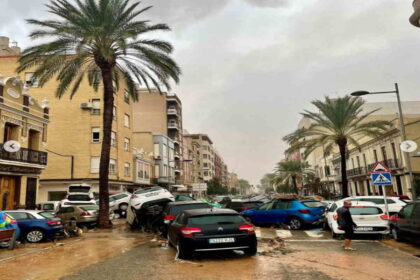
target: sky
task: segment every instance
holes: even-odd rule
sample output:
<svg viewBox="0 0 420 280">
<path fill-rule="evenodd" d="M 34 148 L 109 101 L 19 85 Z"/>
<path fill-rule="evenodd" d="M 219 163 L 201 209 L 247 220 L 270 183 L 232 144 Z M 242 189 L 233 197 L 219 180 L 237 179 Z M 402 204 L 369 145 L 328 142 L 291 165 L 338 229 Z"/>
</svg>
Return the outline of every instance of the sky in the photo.
<svg viewBox="0 0 420 280">
<path fill-rule="evenodd" d="M 180 83 L 172 89 L 182 99 L 184 127 L 191 133 L 207 133 L 231 170 L 256 185 L 265 173 L 271 172 L 276 162 L 283 158 L 287 146 L 281 138 L 296 129 L 303 110 L 312 108 L 309 102 L 329 96 L 342 96 L 361 89 L 376 91 L 392 90 L 395 82 L 399 82 L 402 101 L 420 100 L 418 70 L 420 66 L 420 29 L 410 25 L 408 19 L 413 11 L 410 0 L 354 0 L 350 1 L 324 0 L 142 0 L 142 6 L 154 5 L 144 16 L 155 23 L 167 23 L 173 30 L 167 34 L 155 33 L 156 37 L 168 39 L 175 47 L 174 57 L 183 70 Z M 1 0 L 3 13 L 0 19 L 0 35 L 7 36 L 18 42 L 20 47 L 27 47 L 32 44 L 27 37 L 31 29 L 23 20 L 29 18 L 46 19 L 50 16 L 45 11 L 46 0 Z M 393 96 L 367 97 L 367 102 L 394 101 Z"/>
</svg>

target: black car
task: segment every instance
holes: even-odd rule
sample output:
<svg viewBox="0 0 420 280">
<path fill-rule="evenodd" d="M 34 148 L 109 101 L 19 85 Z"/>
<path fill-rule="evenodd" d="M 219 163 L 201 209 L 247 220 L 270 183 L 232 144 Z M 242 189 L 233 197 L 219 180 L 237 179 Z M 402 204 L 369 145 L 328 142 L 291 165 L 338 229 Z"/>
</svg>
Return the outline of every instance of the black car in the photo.
<svg viewBox="0 0 420 280">
<path fill-rule="evenodd" d="M 184 210 L 200 209 L 207 208 L 211 208 L 212 206 L 205 202 L 201 201 L 189 200 L 191 201 L 181 201 L 171 202 L 167 204 L 163 211 L 163 225 L 160 229 L 164 237 L 166 235 L 168 226 L 175 218 L 178 214 Z"/>
<path fill-rule="evenodd" d="M 230 201 L 225 204 L 224 208 L 232 209 L 238 212 L 240 212 L 253 208 L 255 208 L 264 204 L 262 201 Z"/>
<path fill-rule="evenodd" d="M 190 258 L 194 253 L 212 251 L 235 250 L 243 250 L 246 255 L 255 255 L 257 251 L 257 241 L 254 226 L 248 223 L 240 214 L 233 210 L 227 209 L 210 208 L 206 209 L 186 210 L 181 212 L 169 226 L 168 231 L 168 238 L 169 244 L 177 248 L 179 258 L 184 259 Z"/>
<path fill-rule="evenodd" d="M 391 224 L 391 232 L 394 239 L 398 241 L 401 241 L 405 239 L 409 239 L 417 243 L 420 243 L 420 201 L 414 201 L 416 202 L 409 203 L 401 209 L 399 213 L 395 215 L 390 218 Z"/>
</svg>

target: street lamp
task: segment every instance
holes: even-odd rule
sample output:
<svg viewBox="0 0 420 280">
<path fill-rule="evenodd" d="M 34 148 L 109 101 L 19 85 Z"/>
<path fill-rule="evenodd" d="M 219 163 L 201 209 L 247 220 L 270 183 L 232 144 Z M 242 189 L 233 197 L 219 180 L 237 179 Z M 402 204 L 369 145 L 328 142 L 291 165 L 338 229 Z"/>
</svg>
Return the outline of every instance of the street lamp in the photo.
<svg viewBox="0 0 420 280">
<path fill-rule="evenodd" d="M 407 141 L 406 131 L 404 122 L 403 117 L 402 107 L 400 97 L 398 85 L 398 83 L 395 83 L 395 90 L 391 91 L 373 92 L 366 91 L 360 90 L 361 91 L 356 91 L 350 94 L 352 96 L 358 97 L 366 95 L 379 94 L 389 94 L 394 93 L 396 94 L 398 106 L 399 114 L 400 129 L 403 140 L 403 141 Z M 417 197 L 416 187 L 414 183 L 414 178 L 412 170 L 411 162 L 410 157 L 408 152 L 404 152 L 405 157 L 406 159 L 409 176 L 412 190 L 413 198 L 416 201 Z"/>
</svg>

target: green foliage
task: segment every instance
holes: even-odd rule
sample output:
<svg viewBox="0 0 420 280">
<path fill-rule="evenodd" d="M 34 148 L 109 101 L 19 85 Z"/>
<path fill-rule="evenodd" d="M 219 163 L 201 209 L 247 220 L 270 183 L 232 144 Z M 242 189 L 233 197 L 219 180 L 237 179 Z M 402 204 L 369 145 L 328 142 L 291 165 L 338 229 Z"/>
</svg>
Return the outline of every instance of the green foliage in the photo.
<svg viewBox="0 0 420 280">
<path fill-rule="evenodd" d="M 274 175 L 271 179 L 271 183 L 279 189 L 280 187 L 285 190 L 290 186 L 292 187 L 294 193 L 298 194 L 298 181 L 303 182 L 304 178 L 314 172 L 308 169 L 307 170 L 308 164 L 297 160 L 287 160 L 285 161 L 280 161 L 276 166 L 274 170 Z"/>
<path fill-rule="evenodd" d="M 274 191 L 274 184 L 272 183 L 273 179 L 275 176 L 276 175 L 272 173 L 268 173 L 267 175 L 266 173 L 260 181 L 261 187 L 266 193 Z"/>
<path fill-rule="evenodd" d="M 215 178 L 211 180 L 207 183 L 208 188 L 207 191 L 208 196 L 209 195 L 224 195 L 229 194 L 229 192 L 228 188 L 224 187 L 220 182 L 218 179 Z"/>
</svg>

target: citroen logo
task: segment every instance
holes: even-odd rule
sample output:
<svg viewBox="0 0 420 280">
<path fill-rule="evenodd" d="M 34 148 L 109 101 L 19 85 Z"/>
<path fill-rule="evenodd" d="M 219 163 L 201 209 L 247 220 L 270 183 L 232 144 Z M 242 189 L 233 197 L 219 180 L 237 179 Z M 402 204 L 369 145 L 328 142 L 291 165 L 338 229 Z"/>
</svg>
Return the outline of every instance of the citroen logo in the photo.
<svg viewBox="0 0 420 280">
<path fill-rule="evenodd" d="M 223 231 L 224 230 L 223 227 L 219 227 L 218 230 L 219 231 Z"/>
</svg>

